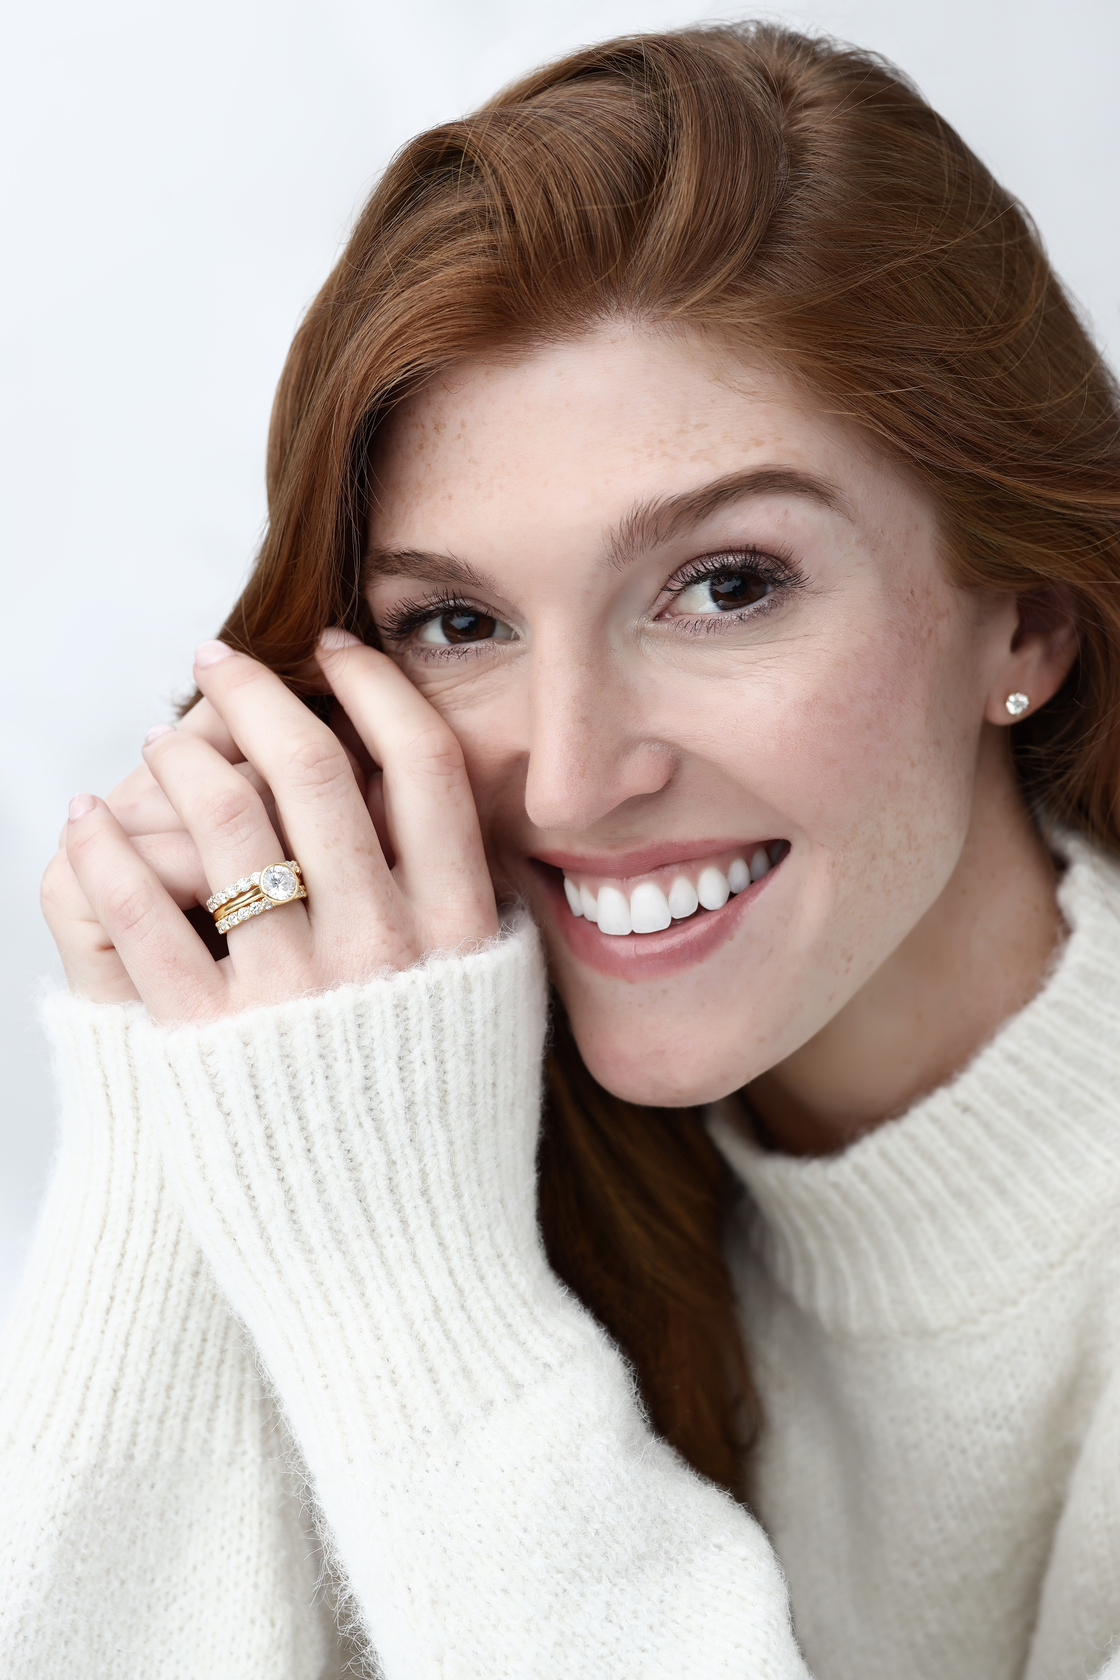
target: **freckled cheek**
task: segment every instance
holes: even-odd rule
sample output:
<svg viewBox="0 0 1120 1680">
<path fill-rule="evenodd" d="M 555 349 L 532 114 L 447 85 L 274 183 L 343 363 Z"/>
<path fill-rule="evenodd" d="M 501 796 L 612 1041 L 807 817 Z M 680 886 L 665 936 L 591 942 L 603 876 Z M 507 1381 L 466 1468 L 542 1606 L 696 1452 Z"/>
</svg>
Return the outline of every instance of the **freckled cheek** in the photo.
<svg viewBox="0 0 1120 1680">
<path fill-rule="evenodd" d="M 925 674 L 867 649 L 866 656 L 841 664 L 817 660 L 806 670 L 742 692 L 721 716 L 719 734 L 694 737 L 696 752 L 741 782 L 752 798 L 764 802 L 798 836 L 837 856 L 890 842 L 894 828 L 906 830 L 941 810 L 961 780 L 961 742 L 940 723 Z"/>
</svg>

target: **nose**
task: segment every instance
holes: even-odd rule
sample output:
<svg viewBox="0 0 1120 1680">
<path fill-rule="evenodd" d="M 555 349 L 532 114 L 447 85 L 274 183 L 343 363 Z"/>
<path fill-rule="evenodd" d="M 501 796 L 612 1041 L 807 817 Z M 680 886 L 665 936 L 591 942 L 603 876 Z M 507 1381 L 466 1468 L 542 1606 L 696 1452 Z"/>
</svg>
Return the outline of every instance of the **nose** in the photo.
<svg viewBox="0 0 1120 1680">
<path fill-rule="evenodd" d="M 576 833 L 589 829 L 630 800 L 656 794 L 666 786 L 675 771 L 675 755 L 669 744 L 653 737 L 641 726 L 649 715 L 633 672 L 628 676 L 606 648 L 564 653 L 537 649 L 531 695 L 532 726 L 524 797 L 527 817 L 539 830 Z"/>
</svg>

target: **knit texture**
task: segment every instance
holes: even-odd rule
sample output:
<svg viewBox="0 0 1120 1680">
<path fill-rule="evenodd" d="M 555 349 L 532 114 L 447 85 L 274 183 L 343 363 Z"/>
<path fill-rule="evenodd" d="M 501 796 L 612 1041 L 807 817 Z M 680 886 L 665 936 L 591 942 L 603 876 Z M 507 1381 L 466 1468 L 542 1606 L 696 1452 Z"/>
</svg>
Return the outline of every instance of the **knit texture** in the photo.
<svg viewBox="0 0 1120 1680">
<path fill-rule="evenodd" d="M 23 1287 L 0 1359 L 0 1661 L 5 1680 L 219 1680 L 273 1680 L 280 1675 L 311 1679 L 334 1671 L 334 1628 L 314 1590 L 319 1562 L 285 1478 L 285 1442 L 235 1324 L 166 1185 L 155 1137 L 139 1118 L 134 1037 L 145 1016 L 139 1006 L 100 1007 L 59 996 L 46 1011 L 61 1085 L 61 1146 Z"/>
<path fill-rule="evenodd" d="M 410 1680 L 431 1676 L 650 1677 L 662 1675 L 801 1677 L 779 1570 L 758 1526 L 649 1434 L 619 1354 L 547 1267 L 535 1220 L 535 1163 L 546 989 L 534 928 L 526 921 L 507 938 L 471 955 L 433 961 L 400 975 L 186 1032 L 147 1031 L 143 1084 L 186 1215 L 259 1349 L 307 1462 L 327 1533 L 386 1676 Z"/>
<path fill-rule="evenodd" d="M 1074 840 L 1058 897 L 1070 934 L 1045 987 L 950 1084 L 831 1159 L 801 1160 L 762 1151 L 723 1120 L 712 1131 L 747 1189 L 736 1242 L 744 1327 L 761 1388 L 768 1428 L 752 1467 L 751 1496 L 788 1572 L 797 1630 L 810 1667 L 823 1680 L 1072 1680 L 1095 1674 L 1120 1638 L 1120 871 Z"/>
<path fill-rule="evenodd" d="M 1071 935 L 1045 989 L 950 1086 L 830 1161 L 795 1161 L 761 1152 L 724 1118 L 712 1125 L 746 1189 L 731 1252 L 768 1420 L 753 1472 L 756 1520 L 686 1468 L 648 1429 L 624 1362 L 546 1265 L 535 1220 L 535 1158 L 545 997 L 539 945 L 525 922 L 482 949 L 200 1028 L 156 1029 L 138 1009 L 56 1004 L 66 1097 L 64 1149 L 5 1367 L 5 1552 L 0 1593 L 0 1666 L 5 1674 L 312 1676 L 333 1662 L 314 1603 L 314 1565 L 270 1443 L 276 1427 L 231 1315 L 251 1339 L 310 1479 L 321 1533 L 350 1592 L 350 1613 L 386 1678 L 808 1680 L 786 1606 L 789 1574 L 797 1633 L 818 1680 L 1070 1680 L 1099 1673 L 1120 1630 L 1120 1331 L 1116 1218 L 1120 1192 L 1120 878 L 1111 864 L 1075 845 L 1061 898 Z"/>
</svg>

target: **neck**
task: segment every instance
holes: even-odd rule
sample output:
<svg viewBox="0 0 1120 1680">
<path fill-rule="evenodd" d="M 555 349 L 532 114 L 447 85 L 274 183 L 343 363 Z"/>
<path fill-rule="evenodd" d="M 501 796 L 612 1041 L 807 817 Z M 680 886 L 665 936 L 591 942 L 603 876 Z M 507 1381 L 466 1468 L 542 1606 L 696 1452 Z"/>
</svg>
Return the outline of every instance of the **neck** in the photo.
<svg viewBox="0 0 1120 1680">
<path fill-rule="evenodd" d="M 786 1060 L 752 1082 L 744 1092 L 768 1142 L 783 1152 L 801 1155 L 829 1154 L 906 1110 L 961 1069 L 1007 1018 L 1023 1007 L 1040 987 L 1063 929 L 1055 898 L 1056 869 L 1026 808 L 1011 763 L 1006 732 L 987 727 L 981 747 L 972 817 L 958 864 L 941 895 L 893 954 L 823 1030 Z"/>
</svg>

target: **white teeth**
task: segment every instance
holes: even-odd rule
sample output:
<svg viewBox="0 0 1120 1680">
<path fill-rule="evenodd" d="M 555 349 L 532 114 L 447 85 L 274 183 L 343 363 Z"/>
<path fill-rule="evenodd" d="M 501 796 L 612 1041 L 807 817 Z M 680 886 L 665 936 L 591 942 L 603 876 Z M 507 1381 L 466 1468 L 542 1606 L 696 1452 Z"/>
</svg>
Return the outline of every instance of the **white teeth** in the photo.
<svg viewBox="0 0 1120 1680">
<path fill-rule="evenodd" d="M 695 913 L 699 903 L 695 886 L 687 877 L 679 876 L 672 884 L 667 900 L 670 913 L 673 919 L 685 919 Z"/>
<path fill-rule="evenodd" d="M 722 908 L 729 896 L 728 878 L 716 866 L 708 866 L 701 872 L 697 885 L 698 902 L 706 909 L 712 910 Z"/>
<path fill-rule="evenodd" d="M 633 930 L 630 905 L 625 895 L 615 887 L 603 886 L 598 894 L 598 923 L 601 933 L 618 936 L 630 934 Z"/>
<path fill-rule="evenodd" d="M 572 915 L 597 923 L 602 932 L 614 936 L 655 933 L 667 929 L 673 921 L 689 919 L 701 905 L 707 910 L 722 909 L 731 895 L 743 892 L 784 858 L 789 845 L 779 840 L 767 848 L 757 845 L 748 862 L 742 857 L 733 858 L 726 873 L 714 865 L 704 867 L 695 886 L 686 874 L 676 877 L 667 895 L 655 881 L 640 882 L 628 896 L 616 887 L 603 885 L 596 896 L 586 885 L 577 886 L 567 876 L 563 877 L 564 892 Z"/>
<path fill-rule="evenodd" d="M 728 885 L 731 894 L 738 894 L 749 886 L 752 878 L 749 867 L 742 858 L 735 858 L 728 868 Z"/>
<path fill-rule="evenodd" d="M 633 931 L 640 934 L 661 931 L 671 926 L 672 917 L 669 902 L 662 890 L 654 882 L 644 882 L 634 889 L 630 898 L 630 917 Z"/>
</svg>

